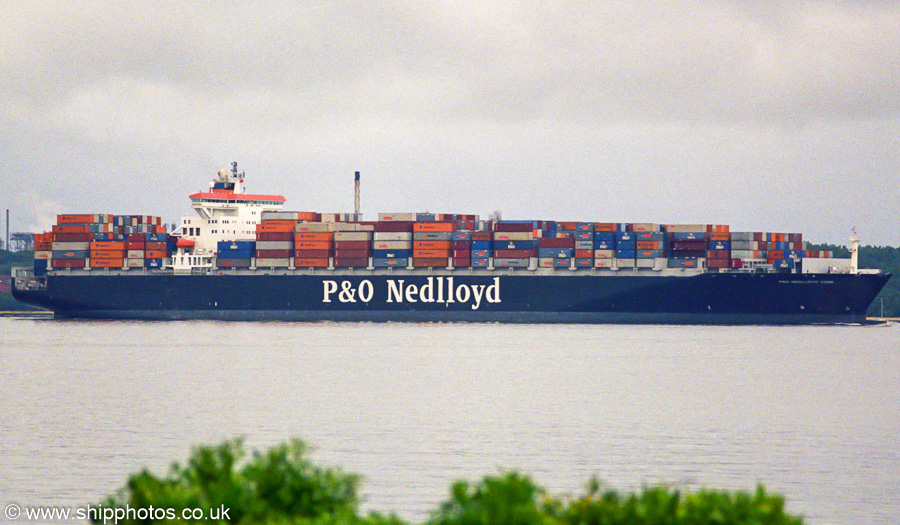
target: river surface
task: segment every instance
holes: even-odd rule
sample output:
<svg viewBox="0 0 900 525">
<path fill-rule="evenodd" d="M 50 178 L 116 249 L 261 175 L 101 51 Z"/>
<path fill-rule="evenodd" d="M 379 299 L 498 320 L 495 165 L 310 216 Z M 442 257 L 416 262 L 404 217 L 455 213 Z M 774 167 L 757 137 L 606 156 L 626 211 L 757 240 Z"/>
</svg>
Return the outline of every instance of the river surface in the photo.
<svg viewBox="0 0 900 525">
<path fill-rule="evenodd" d="M 392 511 L 418 523 L 446 499 L 452 480 L 473 480 L 508 469 L 520 469 L 554 494 L 578 494 L 592 474 L 621 491 L 661 482 L 688 488 L 753 489 L 758 482 L 786 496 L 789 510 L 816 524 L 897 524 L 900 515 L 900 327 L 762 327 L 513 325 L 491 324 L 387 324 L 172 322 L 93 322 L 0 318 L 0 504 L 84 507 L 122 488 L 128 476 L 146 467 L 163 475 L 171 462 L 186 459 L 192 446 L 244 435 L 249 448 L 263 448 L 298 436 L 315 446 L 314 460 L 361 474 L 365 509 Z"/>
</svg>

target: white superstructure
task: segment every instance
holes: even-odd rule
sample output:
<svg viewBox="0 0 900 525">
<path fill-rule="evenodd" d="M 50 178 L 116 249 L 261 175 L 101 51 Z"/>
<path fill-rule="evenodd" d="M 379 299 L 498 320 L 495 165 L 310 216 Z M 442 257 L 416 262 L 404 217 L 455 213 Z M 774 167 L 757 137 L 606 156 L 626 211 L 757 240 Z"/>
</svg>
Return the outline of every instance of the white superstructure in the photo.
<svg viewBox="0 0 900 525">
<path fill-rule="evenodd" d="M 177 252 L 172 257 L 173 268 L 177 271 L 190 271 L 195 268 L 211 268 L 218 241 L 252 240 L 256 239 L 256 227 L 260 222 L 262 212 L 278 211 L 283 208 L 285 197 L 277 195 L 246 194 L 244 186 L 244 174 L 237 171 L 237 164 L 232 162 L 232 171 L 220 170 L 217 179 L 210 182 L 209 192 L 200 192 L 190 195 L 192 206 L 198 216 L 182 216 L 181 225 L 171 234 L 179 239 Z"/>
</svg>

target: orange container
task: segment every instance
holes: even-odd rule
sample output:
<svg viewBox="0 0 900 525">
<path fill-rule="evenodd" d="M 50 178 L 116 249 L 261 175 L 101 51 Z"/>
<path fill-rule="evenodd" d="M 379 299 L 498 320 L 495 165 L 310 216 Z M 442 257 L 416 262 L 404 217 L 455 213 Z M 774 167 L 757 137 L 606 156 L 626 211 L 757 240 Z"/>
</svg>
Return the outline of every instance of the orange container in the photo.
<svg viewBox="0 0 900 525">
<path fill-rule="evenodd" d="M 297 249 L 327 250 L 331 249 L 333 245 L 333 241 L 316 241 L 300 240 L 296 240 L 294 244 L 294 248 Z"/>
<path fill-rule="evenodd" d="M 323 268 L 327 268 L 329 261 L 327 258 L 318 258 L 314 259 L 295 259 L 294 266 L 298 268 L 308 268 L 312 267 Z"/>
<path fill-rule="evenodd" d="M 451 241 L 423 241 L 413 241 L 413 249 L 418 250 L 451 250 Z"/>
<path fill-rule="evenodd" d="M 472 233 L 472 241 L 489 241 L 493 240 L 492 232 L 484 231 L 476 231 Z"/>
<path fill-rule="evenodd" d="M 126 245 L 125 241 L 94 241 L 90 243 L 90 250 L 126 250 Z"/>
<path fill-rule="evenodd" d="M 167 243 L 158 241 L 146 241 L 145 244 L 145 249 L 148 250 L 163 250 L 163 251 L 167 250 Z"/>
<path fill-rule="evenodd" d="M 294 232 L 295 221 L 266 221 L 256 225 L 256 232 Z"/>
<path fill-rule="evenodd" d="M 144 259 L 161 259 L 166 257 L 166 250 L 146 250 Z"/>
<path fill-rule="evenodd" d="M 413 232 L 453 232 L 455 228 L 453 222 L 418 222 L 413 225 Z"/>
<path fill-rule="evenodd" d="M 69 215 L 57 215 L 57 224 L 64 224 L 93 223 L 95 220 L 95 215 L 91 214 L 73 214 Z"/>
<path fill-rule="evenodd" d="M 127 253 L 123 250 L 106 250 L 90 249 L 90 257 L 92 260 L 96 258 L 99 259 L 124 259 Z"/>
<path fill-rule="evenodd" d="M 713 241 L 730 241 L 731 239 L 730 233 L 726 231 L 727 232 L 714 232 L 709 235 L 709 239 Z"/>
<path fill-rule="evenodd" d="M 296 212 L 299 220 L 311 222 L 318 222 L 320 219 L 320 214 L 315 212 Z"/>
<path fill-rule="evenodd" d="M 556 222 L 558 230 L 571 230 L 573 231 L 577 229 L 577 223 L 569 221 Z"/>
<path fill-rule="evenodd" d="M 576 250 L 575 249 L 574 254 L 576 258 L 585 258 L 592 259 L 594 255 L 592 250 Z"/>
<path fill-rule="evenodd" d="M 638 240 L 640 241 L 636 241 L 636 250 L 656 250 L 660 249 L 660 241 L 642 241 Z"/>
<path fill-rule="evenodd" d="M 59 225 L 52 225 L 52 232 L 59 233 L 83 233 L 90 232 L 90 226 L 86 224 L 63 224 Z"/>
<path fill-rule="evenodd" d="M 34 247 L 35 251 L 48 251 L 52 250 L 52 241 L 34 241 Z"/>
<path fill-rule="evenodd" d="M 314 241 L 333 241 L 333 232 L 295 232 L 294 237 L 295 241 L 303 240 Z"/>
<path fill-rule="evenodd" d="M 616 232 L 618 228 L 616 223 L 594 223 L 594 232 Z"/>
<path fill-rule="evenodd" d="M 450 250 L 427 249 L 425 250 L 414 250 L 413 255 L 414 258 L 446 258 L 450 257 Z"/>
<path fill-rule="evenodd" d="M 96 259 L 92 257 L 90 261 L 90 266 L 93 268 L 122 268 L 124 264 L 124 260 L 120 258 L 98 258 Z"/>
<path fill-rule="evenodd" d="M 782 250 L 772 250 L 768 252 L 768 257 L 770 260 L 783 259 L 784 257 L 784 251 Z"/>
</svg>

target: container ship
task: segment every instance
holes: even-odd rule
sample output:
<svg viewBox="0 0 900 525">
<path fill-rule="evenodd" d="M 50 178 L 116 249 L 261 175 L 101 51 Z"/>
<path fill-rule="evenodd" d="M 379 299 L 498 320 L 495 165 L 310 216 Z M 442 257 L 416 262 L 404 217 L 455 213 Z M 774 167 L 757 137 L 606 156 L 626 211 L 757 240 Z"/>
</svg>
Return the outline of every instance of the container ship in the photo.
<svg viewBox="0 0 900 525">
<path fill-rule="evenodd" d="M 286 212 L 284 196 L 246 193 L 243 175 L 233 163 L 231 170 L 221 170 L 206 190 L 189 196 L 196 215 L 186 217 L 169 233 L 158 216 L 96 214 L 59 215 L 52 231 L 35 235 L 35 266 L 13 269 L 13 294 L 18 300 L 48 309 L 58 318 L 157 319 L 555 323 L 738 324 L 815 324 L 864 323 L 867 309 L 891 275 L 857 268 L 858 239 L 851 237 L 851 258 L 839 259 L 829 252 L 810 249 L 800 233 L 737 232 L 725 225 L 632 223 L 481 219 L 474 215 L 425 213 L 380 213 L 377 220 L 365 221 L 359 211 L 359 172 L 356 176 L 355 213 Z"/>
</svg>

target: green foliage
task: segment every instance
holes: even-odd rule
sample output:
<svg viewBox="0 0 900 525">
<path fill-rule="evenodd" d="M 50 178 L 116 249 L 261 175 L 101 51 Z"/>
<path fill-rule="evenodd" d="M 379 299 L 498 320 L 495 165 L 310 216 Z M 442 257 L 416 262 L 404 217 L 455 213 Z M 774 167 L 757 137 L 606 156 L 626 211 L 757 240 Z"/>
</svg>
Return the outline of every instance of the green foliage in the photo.
<svg viewBox="0 0 900 525">
<path fill-rule="evenodd" d="M 11 268 L 17 266 L 25 266 L 23 267 L 33 266 L 34 262 L 34 252 L 32 251 L 11 252 L 6 250 L 0 250 L 0 275 L 11 275 Z"/>
<path fill-rule="evenodd" d="M 763 525 L 802 525 L 802 518 L 785 514 L 784 499 L 778 495 L 768 494 L 761 485 L 752 493 L 742 491 L 732 492 L 706 490 L 690 493 L 662 486 L 646 487 L 637 493 L 622 495 L 612 490 L 601 491 L 601 485 L 593 479 L 585 495 L 571 502 L 562 514 L 560 523 L 570 525 L 738 525 L 746 524 Z"/>
<path fill-rule="evenodd" d="M 306 457 L 308 449 L 302 441 L 297 440 L 246 456 L 240 439 L 212 447 L 195 448 L 186 465 L 173 464 L 167 476 L 160 478 L 145 470 L 131 477 L 124 488 L 102 504 L 94 523 L 103 523 L 102 511 L 125 513 L 123 509 L 173 509 L 177 519 L 153 521 L 117 518 L 119 524 L 154 523 L 195 523 L 181 518 L 183 509 L 228 509 L 227 519 L 195 521 L 211 524 L 314 525 L 408 525 L 394 515 L 358 515 L 358 476 L 315 466 Z M 591 479 L 584 495 L 573 498 L 554 498 L 524 475 L 513 471 L 496 476 L 487 476 L 474 485 L 461 480 L 452 485 L 449 499 L 434 512 L 425 525 L 802 525 L 802 518 L 785 514 L 783 497 L 767 493 L 761 485 L 753 493 L 704 490 L 692 493 L 661 486 L 644 488 L 641 492 L 622 494 L 602 487 L 599 481 Z"/>
<path fill-rule="evenodd" d="M 302 441 L 296 440 L 272 448 L 264 453 L 254 452 L 248 459 L 240 439 L 226 442 L 216 447 L 199 447 L 194 450 L 186 465 L 173 464 L 167 477 L 158 477 L 145 470 L 131 477 L 124 488 L 101 504 L 103 508 L 120 509 L 130 508 L 139 509 L 155 508 L 174 509 L 179 520 L 184 509 L 228 509 L 227 519 L 215 523 L 256 524 L 388 524 L 400 523 L 391 517 L 373 516 L 361 519 L 356 512 L 359 477 L 336 469 L 316 467 L 306 458 L 307 448 Z M 125 519 L 118 522 L 127 525 L 143 522 Z"/>
</svg>

